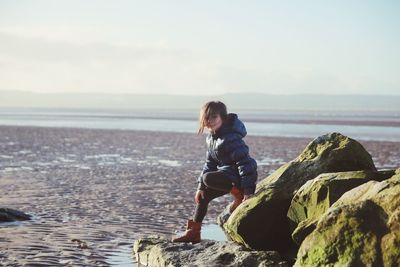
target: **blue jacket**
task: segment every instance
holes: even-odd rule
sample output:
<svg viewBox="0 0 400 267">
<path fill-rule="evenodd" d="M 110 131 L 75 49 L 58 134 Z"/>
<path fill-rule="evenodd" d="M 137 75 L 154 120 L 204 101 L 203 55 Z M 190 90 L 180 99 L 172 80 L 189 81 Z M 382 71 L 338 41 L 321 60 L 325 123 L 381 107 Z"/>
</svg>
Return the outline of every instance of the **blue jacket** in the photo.
<svg viewBox="0 0 400 267">
<path fill-rule="evenodd" d="M 245 194 L 253 194 L 255 190 L 257 178 L 257 164 L 255 160 L 249 156 L 249 148 L 242 139 L 248 134 L 242 121 L 238 119 L 237 114 L 229 113 L 227 119 L 219 129 L 213 134 L 209 133 L 206 139 L 207 146 L 206 161 L 202 171 L 198 179 L 199 185 L 199 189 L 204 189 L 205 187 L 202 179 L 204 174 L 211 171 L 215 171 L 219 170 L 224 172 L 229 177 L 236 186 L 243 189 Z"/>
</svg>

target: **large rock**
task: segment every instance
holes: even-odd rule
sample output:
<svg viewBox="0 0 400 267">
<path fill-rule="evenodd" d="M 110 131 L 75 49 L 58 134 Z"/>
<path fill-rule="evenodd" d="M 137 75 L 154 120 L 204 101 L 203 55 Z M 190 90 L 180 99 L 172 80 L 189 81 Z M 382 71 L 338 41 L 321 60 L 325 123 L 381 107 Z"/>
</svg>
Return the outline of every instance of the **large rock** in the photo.
<svg viewBox="0 0 400 267">
<path fill-rule="evenodd" d="M 173 243 L 162 237 L 154 236 L 135 240 L 133 250 L 138 263 L 145 266 L 157 267 L 188 266 L 202 266 L 206 267 L 211 266 L 257 266 L 261 267 L 274 266 L 290 266 L 286 262 L 282 260 L 278 252 L 270 251 L 251 251 L 233 242 L 221 242 L 208 240 L 204 240 L 198 244 L 182 243 Z"/>
<path fill-rule="evenodd" d="M 287 216 L 287 212 L 292 198 L 297 190 L 307 181 L 316 177 L 321 173 L 360 170 L 376 170 L 370 155 L 361 144 L 354 140 L 338 133 L 331 133 L 319 137 L 312 141 L 298 157 L 292 161 L 282 166 L 272 174 L 266 178 L 257 185 L 256 195 L 238 207 L 232 214 L 224 225 L 224 230 L 231 239 L 250 248 L 271 250 L 286 251 L 290 249 L 293 245 Z"/>
<path fill-rule="evenodd" d="M 315 229 L 316 223 L 321 215 L 325 213 L 328 209 L 335 202 L 346 192 L 358 186 L 371 180 L 382 181 L 393 176 L 395 172 L 394 170 L 388 170 L 386 171 L 356 171 L 348 172 L 328 173 L 320 174 L 317 178 L 307 181 L 296 193 L 291 202 L 287 215 L 293 228 L 297 227 L 292 236 L 294 241 L 299 245 L 310 232 Z"/>
<path fill-rule="evenodd" d="M 0 222 L 9 222 L 25 220 L 29 220 L 31 217 L 31 216 L 20 211 L 8 208 L 0 208 Z"/>
<path fill-rule="evenodd" d="M 400 266 L 400 168 L 393 177 L 381 182 L 371 181 L 353 189 L 344 194 L 319 220 L 315 230 L 303 241 L 299 250 L 295 266 Z"/>
</svg>

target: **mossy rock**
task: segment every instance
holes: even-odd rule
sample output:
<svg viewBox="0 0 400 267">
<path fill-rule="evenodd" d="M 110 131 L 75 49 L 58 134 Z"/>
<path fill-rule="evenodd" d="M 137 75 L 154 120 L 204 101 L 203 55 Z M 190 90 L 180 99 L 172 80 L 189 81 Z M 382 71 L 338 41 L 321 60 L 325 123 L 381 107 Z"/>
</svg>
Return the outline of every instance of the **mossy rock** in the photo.
<svg viewBox="0 0 400 267">
<path fill-rule="evenodd" d="M 291 239 L 291 234 L 287 214 L 290 203 L 296 191 L 308 180 L 313 179 L 322 173 L 361 170 L 368 170 L 377 171 L 370 155 L 360 143 L 339 133 L 331 133 L 319 137 L 313 140 L 295 160 L 285 164 L 257 185 L 255 197 L 248 200 L 237 208 L 232 214 L 224 225 L 224 230 L 231 239 L 250 248 L 271 250 L 286 251 L 294 245 Z"/>
<path fill-rule="evenodd" d="M 372 181 L 368 182 L 347 192 L 338 200 L 328 210 L 319 220 L 314 231 L 305 238 L 299 249 L 295 266 L 400 266 L 400 170 L 391 178 L 382 182 Z"/>
<path fill-rule="evenodd" d="M 335 202 L 346 192 L 358 186 L 371 180 L 382 181 L 393 176 L 396 170 L 384 170 L 382 171 L 354 171 L 348 172 L 326 173 L 320 175 L 314 179 L 307 181 L 296 193 L 291 202 L 287 215 L 290 221 L 291 226 L 295 229 L 292 235 L 293 240 L 300 245 L 304 239 L 315 227 L 315 225 L 318 220 L 328 209 Z"/>
</svg>

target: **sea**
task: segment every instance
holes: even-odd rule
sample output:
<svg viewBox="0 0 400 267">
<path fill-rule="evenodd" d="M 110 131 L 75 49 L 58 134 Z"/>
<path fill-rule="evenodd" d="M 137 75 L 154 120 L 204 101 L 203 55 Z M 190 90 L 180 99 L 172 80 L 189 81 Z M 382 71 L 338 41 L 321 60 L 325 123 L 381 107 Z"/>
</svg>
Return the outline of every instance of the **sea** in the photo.
<svg viewBox="0 0 400 267">
<path fill-rule="evenodd" d="M 321 111 L 287 110 L 239 110 L 234 112 L 238 114 L 239 118 L 245 123 L 248 135 L 264 136 L 295 137 L 312 138 L 330 132 L 339 132 L 352 138 L 362 140 L 389 141 L 400 142 L 400 112 L 386 111 Z M 143 109 L 139 110 L 72 110 L 50 109 L 34 109 L 0 108 L 0 125 L 54 127 L 105 129 L 140 130 L 164 132 L 175 132 L 196 133 L 198 128 L 198 111 L 186 110 Z"/>
</svg>

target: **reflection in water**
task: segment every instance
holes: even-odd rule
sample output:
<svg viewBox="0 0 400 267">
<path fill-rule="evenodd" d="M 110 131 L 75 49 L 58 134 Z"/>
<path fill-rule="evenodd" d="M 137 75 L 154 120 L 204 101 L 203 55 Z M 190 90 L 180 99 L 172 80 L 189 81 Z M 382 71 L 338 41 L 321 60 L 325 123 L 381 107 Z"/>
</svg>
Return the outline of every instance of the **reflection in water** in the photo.
<svg viewBox="0 0 400 267">
<path fill-rule="evenodd" d="M 119 251 L 114 252 L 110 255 L 108 256 L 106 261 L 112 266 L 124 267 L 128 267 L 137 266 L 136 261 L 132 253 L 132 246 L 121 246 Z"/>
</svg>

